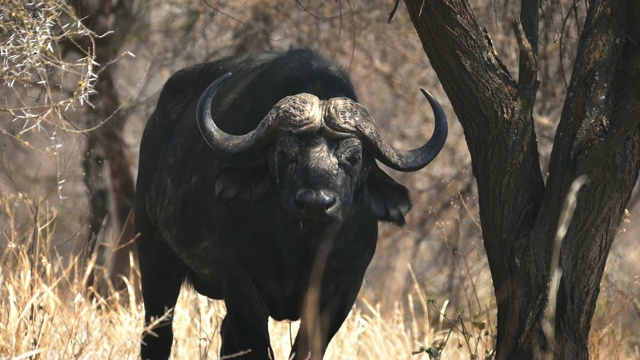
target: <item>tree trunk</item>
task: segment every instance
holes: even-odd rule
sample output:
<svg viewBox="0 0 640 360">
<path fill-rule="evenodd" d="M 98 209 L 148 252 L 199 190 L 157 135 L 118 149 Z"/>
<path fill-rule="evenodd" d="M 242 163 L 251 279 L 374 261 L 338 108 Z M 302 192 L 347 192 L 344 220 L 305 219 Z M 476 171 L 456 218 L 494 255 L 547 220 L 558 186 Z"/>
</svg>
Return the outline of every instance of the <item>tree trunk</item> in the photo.
<svg viewBox="0 0 640 360">
<path fill-rule="evenodd" d="M 95 89 L 97 93 L 90 99 L 96 106 L 91 113 L 98 128 L 90 133 L 83 162 L 85 170 L 85 182 L 90 194 L 91 212 L 89 242 L 92 243 L 91 250 L 97 245 L 98 259 L 97 279 L 90 278 L 87 286 L 94 286 L 101 296 L 108 296 L 111 287 L 117 291 L 126 290 L 126 285 L 120 277 L 130 275 L 130 267 L 129 254 L 137 251 L 134 243 L 135 233 L 133 221 L 133 206 L 135 195 L 135 188 L 129 162 L 125 153 L 126 145 L 122 136 L 126 118 L 119 109 L 120 101 L 114 85 L 110 67 L 102 67 Z M 108 214 L 112 214 L 111 224 L 116 233 L 99 235 L 104 231 L 105 220 Z M 106 244 L 99 241 L 100 238 L 107 239 Z M 105 179 L 107 172 L 109 182 Z M 108 168 L 104 168 L 105 161 Z"/>
<path fill-rule="evenodd" d="M 125 151 L 126 147 L 123 137 L 123 131 L 126 120 L 114 82 L 111 63 L 120 56 L 121 49 L 135 22 L 133 7 L 134 0 L 102 0 L 84 1 L 73 0 L 72 5 L 87 28 L 99 35 L 94 44 L 84 44 L 83 48 L 89 49 L 93 46 L 98 76 L 95 86 L 96 93 L 89 98 L 93 106 L 90 110 L 89 128 L 96 128 L 89 132 L 83 160 L 83 167 L 85 171 L 85 181 L 90 197 L 90 230 L 87 255 L 92 257 L 95 247 L 99 255 L 97 270 L 88 280 L 88 287 L 92 286 L 103 296 L 108 296 L 111 285 L 117 291 L 125 289 L 126 284 L 121 281 L 121 275 L 128 276 L 130 271 L 129 253 L 135 253 L 136 249 L 133 245 L 134 232 L 132 212 L 135 194 L 133 178 Z M 118 235 L 116 239 L 109 239 L 109 234 L 104 234 L 110 246 L 98 241 L 108 219 Z M 112 219 L 107 218 L 109 213 L 113 214 Z"/>
<path fill-rule="evenodd" d="M 472 160 L 473 173 L 477 182 L 482 230 L 498 305 L 498 336 L 496 346 L 496 357 L 526 359 L 552 355 L 556 358 L 587 358 L 589 329 L 607 256 L 625 207 L 637 178 L 640 165 L 640 50 L 640 6 L 638 0 L 628 1 L 591 2 L 577 53 L 577 59 L 554 143 L 546 185 L 541 173 L 532 111 L 538 86 L 537 73 L 538 1 L 522 1 L 521 20 L 512 21 L 520 52 L 520 68 L 518 81 L 511 76 L 498 57 L 489 36 L 477 23 L 468 3 L 464 1 L 404 1 L 425 51 L 443 86 L 463 127 Z M 588 182 L 580 191 L 576 210 L 561 246 L 559 264 L 553 264 L 552 258 L 559 218 L 570 186 L 580 175 L 585 175 Z M 557 267 L 561 272 L 556 301 L 550 303 L 550 283 Z"/>
</svg>

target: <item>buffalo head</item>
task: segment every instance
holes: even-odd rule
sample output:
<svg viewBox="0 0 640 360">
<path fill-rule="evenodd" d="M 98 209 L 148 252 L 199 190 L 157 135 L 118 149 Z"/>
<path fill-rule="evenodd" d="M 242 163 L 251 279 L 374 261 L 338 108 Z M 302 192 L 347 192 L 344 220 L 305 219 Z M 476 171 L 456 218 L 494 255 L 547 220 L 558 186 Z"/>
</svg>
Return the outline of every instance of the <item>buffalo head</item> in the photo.
<svg viewBox="0 0 640 360">
<path fill-rule="evenodd" d="M 389 205 L 384 198 L 386 194 L 368 196 L 369 206 L 380 220 L 391 221 L 400 225 L 404 224 L 404 216 L 411 206 L 405 189 L 393 181 L 376 166 L 374 158 L 397 171 L 414 171 L 422 168 L 432 161 L 442 148 L 447 136 L 447 126 L 445 114 L 437 101 L 425 90 L 421 89 L 433 109 L 435 117 L 435 128 L 431 139 L 418 149 L 406 151 L 396 149 L 382 139 L 377 130 L 373 119 L 361 105 L 349 98 L 333 98 L 323 101 L 314 95 L 303 93 L 286 97 L 279 101 L 263 119 L 256 129 L 244 135 L 233 135 L 223 132 L 214 122 L 211 109 L 213 99 L 220 86 L 231 74 L 226 74 L 212 83 L 200 97 L 197 108 L 197 119 L 199 128 L 204 138 L 211 148 L 220 153 L 229 155 L 242 154 L 269 147 L 272 151 L 268 157 L 269 172 L 276 185 L 280 203 L 286 210 L 293 223 L 305 221 L 327 221 L 340 222 L 346 218 L 358 193 L 369 178 L 374 177 L 400 187 L 406 200 Z"/>
</svg>

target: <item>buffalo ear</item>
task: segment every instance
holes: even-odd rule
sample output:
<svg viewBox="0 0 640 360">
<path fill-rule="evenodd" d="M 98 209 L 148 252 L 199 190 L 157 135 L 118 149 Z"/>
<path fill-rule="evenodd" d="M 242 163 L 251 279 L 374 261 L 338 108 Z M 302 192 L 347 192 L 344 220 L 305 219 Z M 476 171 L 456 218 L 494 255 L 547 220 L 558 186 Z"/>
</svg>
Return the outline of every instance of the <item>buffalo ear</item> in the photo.
<svg viewBox="0 0 640 360">
<path fill-rule="evenodd" d="M 408 189 L 402 185 L 398 183 L 378 167 L 374 165 L 370 172 L 365 185 L 368 191 L 368 201 L 371 210 L 378 220 L 390 222 L 395 224 L 401 227 L 405 225 L 405 216 L 412 207 Z"/>
<path fill-rule="evenodd" d="M 217 198 L 228 200 L 239 199 L 245 201 L 253 201 L 261 199 L 267 193 L 270 186 L 270 175 L 267 164 L 263 160 L 254 159 L 225 167 L 220 171 L 216 177 L 215 186 L 215 194 Z"/>
</svg>

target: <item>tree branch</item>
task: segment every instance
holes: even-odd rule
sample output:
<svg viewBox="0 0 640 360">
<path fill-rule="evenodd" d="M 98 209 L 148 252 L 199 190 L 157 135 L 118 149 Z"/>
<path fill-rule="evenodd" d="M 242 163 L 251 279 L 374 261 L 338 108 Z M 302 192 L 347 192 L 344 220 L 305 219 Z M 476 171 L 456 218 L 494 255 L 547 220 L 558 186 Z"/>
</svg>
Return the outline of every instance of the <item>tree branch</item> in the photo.
<svg viewBox="0 0 640 360">
<path fill-rule="evenodd" d="M 519 19 L 515 18 L 511 18 L 511 22 L 516 38 L 520 52 L 519 63 L 519 81 L 518 79 L 519 88 L 523 91 L 529 92 L 534 99 L 538 85 L 537 74 L 537 50 L 534 50 L 531 43 L 524 33 L 523 25 Z"/>
<path fill-rule="evenodd" d="M 539 15 L 538 10 L 540 6 L 539 0 L 522 0 L 521 3 L 520 20 L 527 40 L 530 45 L 533 54 L 537 59 L 538 51 L 539 25 Z"/>
<path fill-rule="evenodd" d="M 537 148 L 533 126 L 531 92 L 520 94 L 515 81 L 502 65 L 484 31 L 477 23 L 466 1 L 415 1 L 405 0 L 408 10 L 427 54 L 462 124 L 473 162 L 473 172 L 478 184 L 483 232 L 488 256 L 498 271 L 506 275 L 505 252 L 512 248 L 514 238 L 527 231 L 534 225 L 529 216 L 523 217 L 524 212 L 536 214 L 544 188 L 539 165 Z M 530 66 L 529 83 L 535 79 L 535 66 Z M 502 279 L 493 278 L 499 288 Z M 533 51 L 525 51 L 530 60 Z"/>
</svg>

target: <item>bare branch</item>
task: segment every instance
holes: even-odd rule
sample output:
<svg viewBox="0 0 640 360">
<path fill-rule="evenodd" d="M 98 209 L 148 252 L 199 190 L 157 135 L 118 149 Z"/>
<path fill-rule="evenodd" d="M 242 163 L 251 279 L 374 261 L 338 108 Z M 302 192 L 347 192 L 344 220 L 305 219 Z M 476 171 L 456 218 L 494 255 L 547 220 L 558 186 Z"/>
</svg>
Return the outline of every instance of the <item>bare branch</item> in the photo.
<svg viewBox="0 0 640 360">
<path fill-rule="evenodd" d="M 511 23 L 514 31 L 520 52 L 520 67 L 519 80 L 518 80 L 520 87 L 525 86 L 529 92 L 535 93 L 537 78 L 537 59 L 536 52 L 532 47 L 532 45 L 527 37 L 526 37 L 520 20 L 516 18 L 511 18 Z"/>
<path fill-rule="evenodd" d="M 537 57 L 538 51 L 538 41 L 539 19 L 538 10 L 540 6 L 539 0 L 522 0 L 521 3 L 520 19 L 524 33 L 531 47 L 531 50 L 534 56 Z"/>
<path fill-rule="evenodd" d="M 391 23 L 394 16 L 396 12 L 399 5 L 400 0 L 394 0 L 393 8 L 389 14 L 388 21 L 388 23 Z"/>
</svg>

